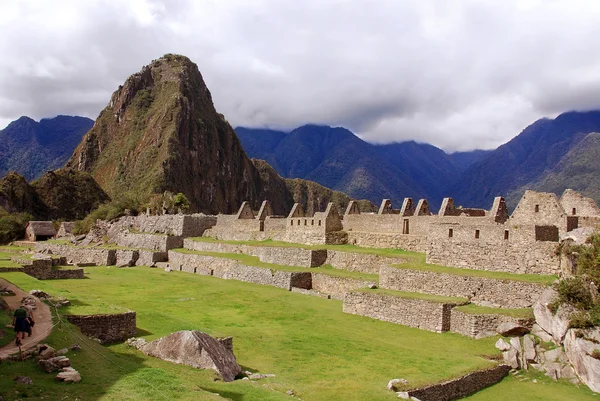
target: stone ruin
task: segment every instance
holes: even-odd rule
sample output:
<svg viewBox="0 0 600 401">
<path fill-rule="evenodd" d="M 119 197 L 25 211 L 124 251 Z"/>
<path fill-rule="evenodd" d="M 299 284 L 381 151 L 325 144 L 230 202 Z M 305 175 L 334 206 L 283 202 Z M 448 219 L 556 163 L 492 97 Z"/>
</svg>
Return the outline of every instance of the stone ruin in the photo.
<svg viewBox="0 0 600 401">
<path fill-rule="evenodd" d="M 578 238 L 577 233 L 592 230 L 600 224 L 600 212 L 594 201 L 567 189 L 560 198 L 553 194 L 527 191 L 510 216 L 503 197 L 496 197 L 490 210 L 460 207 L 450 198 L 444 199 L 438 213 L 432 213 L 426 200 L 405 199 L 400 209 L 394 209 L 390 200 L 383 200 L 377 213 L 362 213 L 356 202 L 351 201 L 342 216 L 333 204 L 328 204 L 326 210 L 307 217 L 300 204 L 295 204 L 287 216 L 274 216 L 270 203 L 265 200 L 257 213 L 244 201 L 236 214 L 212 216 L 198 215 L 178 215 L 125 217 L 116 222 L 104 225 L 86 239 L 87 248 L 47 242 L 36 245 L 36 250 L 46 249 L 82 264 L 129 266 L 137 265 L 165 267 L 167 271 L 178 271 L 277 287 L 285 290 L 343 300 L 343 312 L 368 316 L 381 320 L 437 332 L 451 331 L 475 338 L 496 335 L 501 326 L 512 325 L 533 331 L 535 320 L 527 317 L 518 318 L 495 312 L 470 313 L 459 306 L 470 303 L 491 308 L 531 308 L 546 289 L 544 285 L 515 279 L 502 279 L 396 266 L 402 259 L 319 246 L 333 244 L 350 244 L 373 248 L 396 248 L 425 253 L 427 263 L 467 269 L 522 273 L 569 275 L 572 267 L 555 253 L 560 238 Z M 277 265 L 308 268 L 328 265 L 336 269 L 378 275 L 378 281 L 330 275 L 326 272 L 278 269 Z M 197 240 L 189 237 L 208 237 L 218 240 L 257 241 L 272 240 L 300 244 L 293 247 L 271 245 Z M 274 267 L 250 265 L 218 253 L 251 255 Z M 107 238 L 111 243 L 128 249 L 103 249 L 100 238 Z M 438 295 L 438 300 L 401 296 L 406 293 Z M 176 248 L 186 248 L 188 252 L 181 252 Z M 377 291 L 378 286 L 389 292 Z"/>
</svg>

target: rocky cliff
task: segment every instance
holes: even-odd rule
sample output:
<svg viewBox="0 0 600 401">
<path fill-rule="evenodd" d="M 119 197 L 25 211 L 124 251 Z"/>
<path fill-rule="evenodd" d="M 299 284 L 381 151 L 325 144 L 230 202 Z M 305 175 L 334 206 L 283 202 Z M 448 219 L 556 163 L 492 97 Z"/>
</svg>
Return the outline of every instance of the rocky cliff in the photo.
<svg viewBox="0 0 600 401">
<path fill-rule="evenodd" d="M 259 173 L 243 150 L 231 126 L 215 109 L 210 93 L 196 65 L 182 55 L 165 55 L 131 76 L 114 92 L 108 105 L 101 113 L 94 126 L 85 136 L 66 166 L 82 171 L 90 172 L 103 189 L 111 196 L 125 192 L 130 192 L 142 198 L 162 191 L 183 192 L 192 203 L 192 211 L 233 213 L 245 199 L 257 208 L 263 199 L 269 199 L 276 209 L 286 204 L 285 195 L 275 191 L 265 192 Z"/>
<path fill-rule="evenodd" d="M 257 210 L 263 200 L 270 200 L 276 214 L 287 214 L 296 198 L 302 198 L 304 207 L 324 204 L 335 194 L 331 190 L 318 200 L 294 195 L 284 180 L 264 162 L 259 163 L 260 171 L 246 155 L 233 129 L 221 114 L 217 113 L 210 93 L 196 65 L 187 58 L 179 55 L 165 55 L 131 76 L 114 92 L 108 105 L 101 113 L 94 126 L 84 137 L 66 167 L 90 173 L 110 197 L 127 192 L 145 200 L 152 194 L 168 191 L 184 193 L 191 202 L 191 211 L 210 213 L 234 213 L 243 201 L 248 201 Z"/>
</svg>

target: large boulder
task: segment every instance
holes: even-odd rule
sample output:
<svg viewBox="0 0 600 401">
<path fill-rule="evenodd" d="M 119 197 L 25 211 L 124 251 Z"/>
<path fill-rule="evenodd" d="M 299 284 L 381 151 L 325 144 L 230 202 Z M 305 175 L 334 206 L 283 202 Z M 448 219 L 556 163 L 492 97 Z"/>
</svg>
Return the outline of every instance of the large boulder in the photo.
<svg viewBox="0 0 600 401">
<path fill-rule="evenodd" d="M 534 314 L 537 324 L 546 332 L 551 335 L 553 339 L 557 344 L 561 344 L 567 332 L 571 316 L 576 312 L 575 308 L 567 304 L 560 305 L 555 314 L 548 306 L 550 304 L 558 297 L 558 293 L 553 288 L 547 288 L 542 294 L 538 300 L 534 305 Z"/>
<path fill-rule="evenodd" d="M 600 392 L 600 360 L 595 358 L 600 356 L 600 329 L 596 328 L 586 330 L 572 329 L 567 332 L 564 341 L 565 352 L 578 377 L 594 392 Z"/>
<path fill-rule="evenodd" d="M 232 351 L 228 350 L 221 342 L 207 334 L 199 331 L 179 331 L 166 336 L 146 344 L 140 344 L 139 349 L 146 354 L 168 361 L 186 365 L 202 369 L 212 369 L 218 372 L 225 382 L 229 382 L 234 380 L 236 376 L 240 374 L 241 370 Z"/>
<path fill-rule="evenodd" d="M 496 330 L 499 335 L 506 336 L 522 336 L 529 333 L 529 329 L 513 322 L 504 322 L 499 325 Z"/>
</svg>

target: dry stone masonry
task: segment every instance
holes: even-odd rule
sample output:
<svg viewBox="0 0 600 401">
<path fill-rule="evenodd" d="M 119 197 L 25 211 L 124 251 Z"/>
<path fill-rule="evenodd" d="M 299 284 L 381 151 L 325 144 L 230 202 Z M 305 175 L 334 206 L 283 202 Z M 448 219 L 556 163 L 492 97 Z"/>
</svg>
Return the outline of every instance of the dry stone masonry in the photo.
<svg viewBox="0 0 600 401">
<path fill-rule="evenodd" d="M 74 315 L 65 315 L 66 319 L 71 323 L 80 328 L 82 333 L 97 340 L 102 344 L 123 341 L 136 335 L 136 312 L 132 311 L 119 314 Z"/>
</svg>

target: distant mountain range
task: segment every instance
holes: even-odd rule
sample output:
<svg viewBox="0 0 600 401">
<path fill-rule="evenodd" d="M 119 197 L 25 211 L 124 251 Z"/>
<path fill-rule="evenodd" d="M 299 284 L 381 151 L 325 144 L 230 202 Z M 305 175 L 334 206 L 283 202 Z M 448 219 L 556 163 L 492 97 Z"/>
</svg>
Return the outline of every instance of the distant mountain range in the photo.
<svg viewBox="0 0 600 401">
<path fill-rule="evenodd" d="M 289 132 L 238 127 L 235 131 L 246 153 L 252 158 L 265 160 L 282 177 L 312 180 L 326 187 L 343 192 L 357 199 L 367 199 L 377 204 L 384 198 L 392 199 L 397 208 L 404 197 L 427 197 L 435 210 L 443 197 L 452 196 L 459 205 L 489 208 L 495 196 L 505 196 L 510 207 L 515 205 L 526 188 L 560 194 L 565 188 L 572 188 L 600 202 L 600 157 L 600 111 L 585 112 L 567 112 L 554 119 L 541 119 L 533 123 L 509 142 L 492 151 L 461 152 L 449 154 L 433 146 L 412 141 L 382 145 L 375 145 L 365 142 L 347 129 L 316 125 L 305 125 Z M 92 120 L 80 117 L 60 116 L 38 122 L 23 116 L 0 132 L 0 177 L 13 169 L 31 180 L 41 176 L 44 172 L 63 166 L 85 133 L 93 124 Z"/>
<path fill-rule="evenodd" d="M 11 123 L 4 129 L 0 131 L 0 177 L 4 176 L 11 171 L 16 171 L 28 180 L 33 180 L 42 176 L 46 171 L 60 168 L 64 166 L 83 136 L 93 125 L 95 121 L 84 117 L 59 116 L 49 119 L 42 119 L 39 123 L 28 117 L 22 117 Z"/>
<path fill-rule="evenodd" d="M 526 189 L 533 189 L 561 193 L 567 188 L 571 188 L 593 198 L 600 204 L 600 182 L 598 172 L 600 172 L 600 142 L 597 134 L 588 134 L 600 132 L 600 110 L 587 112 L 568 112 L 560 115 L 554 119 L 540 119 L 523 130 L 518 136 L 469 166 L 454 184 L 448 187 L 448 193 L 460 204 L 490 207 L 495 196 L 502 195 L 506 197 L 509 206 L 514 207 Z"/>
<path fill-rule="evenodd" d="M 317 125 L 304 125 L 288 133 L 280 131 L 239 127 L 235 130 L 244 148 L 250 157 L 264 159 L 283 177 L 297 177 L 315 181 L 327 187 L 344 192 L 352 197 L 368 199 L 378 204 L 383 198 L 389 198 L 398 206 L 404 197 L 422 198 L 427 197 L 435 206 L 446 195 L 444 191 L 449 182 L 454 182 L 465 168 L 486 155 L 489 151 L 480 151 L 457 153 L 449 155 L 442 150 L 431 145 L 417 143 L 413 141 L 383 145 L 374 145 L 364 141 L 345 128 L 335 128 Z"/>
</svg>

